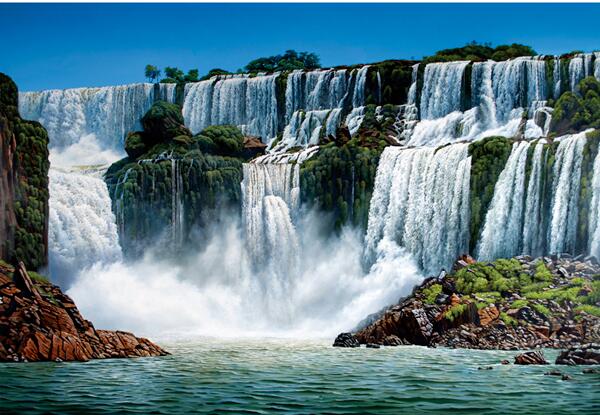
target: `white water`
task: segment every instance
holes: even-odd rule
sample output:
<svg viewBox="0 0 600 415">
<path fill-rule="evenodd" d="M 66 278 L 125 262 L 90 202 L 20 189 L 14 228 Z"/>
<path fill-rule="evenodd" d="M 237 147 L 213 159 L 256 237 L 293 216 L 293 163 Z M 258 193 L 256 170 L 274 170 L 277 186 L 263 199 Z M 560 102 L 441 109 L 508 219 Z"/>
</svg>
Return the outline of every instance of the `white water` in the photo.
<svg viewBox="0 0 600 415">
<path fill-rule="evenodd" d="M 544 197 L 543 190 L 542 170 L 545 166 L 546 162 L 544 158 L 544 142 L 541 141 L 536 144 L 534 149 L 530 176 L 526 194 L 526 200 L 523 231 L 523 246 L 522 253 L 537 257 L 544 254 L 545 242 L 545 234 L 543 226 L 543 205 Z"/>
<path fill-rule="evenodd" d="M 592 198 L 589 211 L 589 248 L 590 254 L 600 258 L 600 150 L 595 159 L 593 169 L 593 177 L 591 185 L 592 191 Z"/>
<path fill-rule="evenodd" d="M 561 137 L 555 158 L 553 174 L 551 211 L 550 226 L 548 236 L 548 249 L 550 253 L 574 252 L 576 240 L 581 171 L 581 167 L 587 131 L 580 133 Z"/>
<path fill-rule="evenodd" d="M 421 119 L 428 120 L 442 117 L 455 111 L 459 111 L 462 97 L 462 81 L 465 69 L 469 63 L 468 61 L 457 61 L 459 62 L 439 63 L 428 64 L 425 68 L 424 75 L 423 89 L 421 95 L 420 111 Z"/>
<path fill-rule="evenodd" d="M 154 101 L 154 85 L 146 83 L 94 88 L 82 88 L 59 90 L 49 90 L 38 92 L 25 92 L 19 94 L 19 110 L 22 118 L 38 121 L 47 129 L 51 148 L 65 148 L 79 142 L 83 136 L 94 135 L 101 148 L 122 152 L 124 139 L 128 132 L 140 129 L 140 119 L 151 106 Z M 160 84 L 160 96 L 174 100 L 174 90 L 171 84 Z"/>
<path fill-rule="evenodd" d="M 261 137 L 264 142 L 269 143 L 276 136 L 278 127 L 276 92 L 276 80 L 279 74 L 277 73 L 272 75 L 261 75 L 251 78 L 246 76 L 226 77 L 214 77 L 209 80 L 186 84 L 184 93 L 183 114 L 186 126 L 195 134 L 212 125 L 221 125 L 230 124 L 239 126 L 244 133 Z"/>
<path fill-rule="evenodd" d="M 525 141 L 514 143 L 510 155 L 504 168 L 499 177 L 495 187 L 494 194 L 488 210 L 477 250 L 477 259 L 482 260 L 492 260 L 498 258 L 506 258 L 514 256 L 520 253 L 523 224 L 524 194 L 525 186 L 525 172 L 528 150 L 531 143 Z"/>
<path fill-rule="evenodd" d="M 121 253 L 115 221 L 111 208 L 111 202 L 106 185 L 102 177 L 104 170 L 87 171 L 83 170 L 64 171 L 52 168 L 49 173 L 49 189 L 50 193 L 49 208 L 49 256 L 51 277 L 65 288 L 69 287 L 73 276 L 81 270 L 98 262 L 110 263 L 121 260 Z"/>
<path fill-rule="evenodd" d="M 368 228 L 365 240 L 365 261 L 370 264 L 387 255 L 387 249 L 395 243 L 402 247 L 412 254 L 419 266 L 427 273 L 437 272 L 443 268 L 449 269 L 456 257 L 468 251 L 470 160 L 467 144 L 456 144 L 436 150 L 432 148 L 401 149 L 397 147 L 386 147 L 380 159 L 369 214 Z"/>
</svg>

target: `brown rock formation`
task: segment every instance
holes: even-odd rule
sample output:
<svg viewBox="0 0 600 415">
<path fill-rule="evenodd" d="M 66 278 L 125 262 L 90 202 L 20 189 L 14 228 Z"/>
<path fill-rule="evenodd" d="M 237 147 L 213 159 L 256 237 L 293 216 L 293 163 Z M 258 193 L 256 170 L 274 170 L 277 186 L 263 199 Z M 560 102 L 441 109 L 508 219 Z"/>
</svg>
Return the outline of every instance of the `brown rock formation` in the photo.
<svg viewBox="0 0 600 415">
<path fill-rule="evenodd" d="M 44 281 L 32 281 L 23 264 L 19 263 L 16 269 L 0 266 L 0 361 L 67 361 L 72 360 L 83 361 L 99 358 L 166 356 L 166 351 L 144 338 L 138 338 L 130 333 L 119 331 L 96 330 L 93 325 L 82 317 L 73 301 L 56 286 Z"/>
</svg>

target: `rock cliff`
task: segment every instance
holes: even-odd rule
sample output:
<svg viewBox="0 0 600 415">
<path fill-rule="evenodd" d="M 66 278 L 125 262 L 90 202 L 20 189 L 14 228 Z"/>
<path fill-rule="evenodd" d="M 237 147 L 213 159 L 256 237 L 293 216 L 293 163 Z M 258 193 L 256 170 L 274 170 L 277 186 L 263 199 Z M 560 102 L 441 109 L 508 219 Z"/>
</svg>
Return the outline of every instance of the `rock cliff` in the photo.
<svg viewBox="0 0 600 415">
<path fill-rule="evenodd" d="M 95 329 L 92 323 L 83 318 L 73 301 L 56 286 L 51 284 L 36 274 L 31 274 L 37 277 L 33 280 L 22 262 L 16 268 L 0 263 L 0 361 L 28 362 L 39 361 L 86 361 L 91 359 L 135 357 L 163 356 L 168 354 L 165 350 L 144 338 L 138 338 L 129 332 L 100 330 Z"/>
</svg>

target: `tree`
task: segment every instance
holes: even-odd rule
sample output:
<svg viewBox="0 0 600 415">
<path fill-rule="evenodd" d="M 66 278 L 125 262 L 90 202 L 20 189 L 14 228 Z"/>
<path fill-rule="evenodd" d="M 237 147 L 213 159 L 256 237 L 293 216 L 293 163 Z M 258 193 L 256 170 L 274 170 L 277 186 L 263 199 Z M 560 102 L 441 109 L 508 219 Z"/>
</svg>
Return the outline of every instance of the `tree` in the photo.
<svg viewBox="0 0 600 415">
<path fill-rule="evenodd" d="M 199 80 L 199 73 L 198 69 L 190 69 L 187 74 L 184 78 L 185 82 L 195 82 Z"/>
<path fill-rule="evenodd" d="M 161 71 L 157 66 L 152 65 L 148 64 L 145 68 L 145 76 L 149 81 L 150 82 L 155 81 L 160 77 Z"/>
<path fill-rule="evenodd" d="M 183 77 L 184 75 L 183 71 L 175 67 L 167 67 L 164 69 L 164 73 L 167 78 L 170 78 L 176 81 L 180 81 Z"/>
<path fill-rule="evenodd" d="M 297 52 L 294 50 L 288 50 L 282 55 L 276 55 L 268 57 L 263 57 L 253 60 L 246 65 L 245 70 L 247 72 L 264 72 L 287 71 L 298 69 L 315 69 L 320 67 L 320 59 L 315 53 L 303 52 Z"/>
</svg>

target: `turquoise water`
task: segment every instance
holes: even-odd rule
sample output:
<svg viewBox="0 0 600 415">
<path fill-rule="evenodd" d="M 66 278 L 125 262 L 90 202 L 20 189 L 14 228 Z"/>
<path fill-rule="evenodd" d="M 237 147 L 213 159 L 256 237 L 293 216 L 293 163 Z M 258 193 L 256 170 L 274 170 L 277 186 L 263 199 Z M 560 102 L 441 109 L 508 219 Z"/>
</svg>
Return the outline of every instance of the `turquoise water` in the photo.
<svg viewBox="0 0 600 415">
<path fill-rule="evenodd" d="M 530 366 L 500 365 L 500 359 L 512 359 L 516 352 L 509 352 L 431 349 L 415 346 L 375 349 L 333 349 L 328 341 L 251 340 L 204 340 L 163 344 L 174 354 L 167 357 L 94 361 L 83 363 L 62 363 L 0 364 L 0 413 L 194 413 L 286 413 L 309 414 L 315 413 L 398 414 L 433 413 L 563 413 L 600 414 L 600 374 L 581 374 L 582 367 L 557 367 L 574 378 L 564 382 L 559 377 L 542 375 L 555 366 Z M 556 352 L 546 350 L 546 357 L 553 362 Z M 493 370 L 478 370 L 479 366 L 493 366 Z"/>
</svg>

